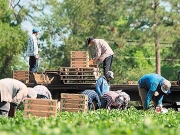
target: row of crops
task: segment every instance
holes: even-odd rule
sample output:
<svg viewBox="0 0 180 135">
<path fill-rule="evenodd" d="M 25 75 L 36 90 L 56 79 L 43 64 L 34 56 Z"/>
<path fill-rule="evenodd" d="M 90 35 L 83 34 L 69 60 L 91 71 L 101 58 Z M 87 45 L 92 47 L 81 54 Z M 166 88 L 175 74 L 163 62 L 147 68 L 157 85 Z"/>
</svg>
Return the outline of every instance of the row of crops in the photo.
<svg viewBox="0 0 180 135">
<path fill-rule="evenodd" d="M 80 113 L 58 112 L 57 117 L 43 118 L 34 118 L 36 117 L 28 118 L 23 118 L 23 110 L 17 110 L 16 117 L 12 118 L 8 118 L 0 117 L 0 135 L 61 135 L 59 134 L 66 135 L 116 135 L 114 134 L 121 135 L 161 135 L 159 134 L 168 135 L 179 135 L 180 123 L 180 113 L 169 108 L 168 113 L 162 114 L 158 114 L 154 112 L 154 108 L 147 111 L 139 110 L 131 106 L 128 110 L 112 110 L 110 111 L 101 109 L 94 111 L 90 111 L 87 113 Z"/>
</svg>

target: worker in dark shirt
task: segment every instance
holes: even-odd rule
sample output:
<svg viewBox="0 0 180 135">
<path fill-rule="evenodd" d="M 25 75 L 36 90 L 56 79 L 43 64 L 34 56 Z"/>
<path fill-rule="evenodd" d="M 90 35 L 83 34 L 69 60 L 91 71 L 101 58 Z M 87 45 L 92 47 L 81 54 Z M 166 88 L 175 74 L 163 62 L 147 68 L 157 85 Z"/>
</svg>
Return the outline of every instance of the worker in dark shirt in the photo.
<svg viewBox="0 0 180 135">
<path fill-rule="evenodd" d="M 93 90 L 85 90 L 82 92 L 80 93 L 88 96 L 88 104 L 89 110 L 92 110 L 92 105 L 94 101 L 97 105 L 97 108 L 94 109 L 96 109 L 100 108 L 101 104 L 98 94 Z"/>
</svg>

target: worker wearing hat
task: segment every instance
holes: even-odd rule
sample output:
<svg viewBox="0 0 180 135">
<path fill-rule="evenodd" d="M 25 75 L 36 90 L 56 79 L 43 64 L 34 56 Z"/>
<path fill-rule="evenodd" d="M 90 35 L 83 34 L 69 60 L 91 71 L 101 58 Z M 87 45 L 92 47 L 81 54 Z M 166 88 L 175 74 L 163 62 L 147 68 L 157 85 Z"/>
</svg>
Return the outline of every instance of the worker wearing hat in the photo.
<svg viewBox="0 0 180 135">
<path fill-rule="evenodd" d="M 117 92 L 113 91 L 109 91 L 105 93 L 104 94 L 102 98 L 103 101 L 104 99 L 105 104 L 105 108 L 109 110 L 114 109 L 119 109 L 123 106 L 124 98 L 123 96 L 118 94 Z M 104 108 L 103 105 L 102 108 Z"/>
<path fill-rule="evenodd" d="M 37 72 L 38 68 L 38 57 L 39 59 L 38 50 L 38 44 L 37 37 L 39 30 L 37 28 L 33 28 L 32 30 L 32 34 L 33 35 L 29 36 L 28 40 L 27 55 L 29 58 L 29 71 L 36 72 Z"/>
<path fill-rule="evenodd" d="M 166 79 L 160 75 L 159 74 L 151 73 L 152 74 L 147 74 L 141 77 L 138 82 L 138 86 L 139 94 L 141 98 L 143 109 L 146 110 L 150 108 L 150 101 L 152 100 L 154 103 L 155 107 L 157 106 L 161 106 L 162 109 L 162 101 L 165 94 L 169 94 L 170 92 L 171 83 Z"/>
<path fill-rule="evenodd" d="M 101 99 L 105 92 L 111 91 L 110 90 L 110 81 L 113 77 L 114 79 L 114 73 L 112 71 L 108 71 L 107 73 L 107 77 L 103 76 L 100 76 L 97 81 L 96 84 L 96 92 L 100 98 Z"/>
<path fill-rule="evenodd" d="M 94 62 L 99 64 L 102 63 L 103 63 L 104 75 L 107 79 L 107 72 L 110 71 L 111 71 L 111 67 L 114 53 L 113 51 L 106 41 L 102 39 L 95 39 L 92 37 L 91 37 L 87 39 L 87 44 L 95 47 L 95 57 L 93 58 Z"/>
<path fill-rule="evenodd" d="M 5 78 L 0 80 L 0 117 L 9 117 L 7 116 L 14 117 L 15 115 L 16 109 L 17 107 L 23 99 L 23 98 L 27 96 L 28 90 L 26 85 L 20 81 L 12 78 Z"/>
</svg>

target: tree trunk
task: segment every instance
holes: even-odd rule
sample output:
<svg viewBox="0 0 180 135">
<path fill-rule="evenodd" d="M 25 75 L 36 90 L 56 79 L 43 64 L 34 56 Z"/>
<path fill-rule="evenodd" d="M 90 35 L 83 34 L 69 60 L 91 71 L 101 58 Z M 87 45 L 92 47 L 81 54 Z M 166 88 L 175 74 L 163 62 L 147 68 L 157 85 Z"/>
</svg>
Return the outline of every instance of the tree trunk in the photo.
<svg viewBox="0 0 180 135">
<path fill-rule="evenodd" d="M 161 67 L 160 52 L 160 48 L 159 39 L 157 31 L 158 23 L 159 25 L 158 20 L 159 20 L 158 17 L 157 9 L 159 4 L 159 1 L 158 0 L 154 0 L 154 13 L 155 23 L 156 25 L 155 26 L 154 33 L 155 37 L 154 35 L 155 41 L 155 47 L 156 61 L 156 72 L 157 74 L 161 74 Z"/>
</svg>

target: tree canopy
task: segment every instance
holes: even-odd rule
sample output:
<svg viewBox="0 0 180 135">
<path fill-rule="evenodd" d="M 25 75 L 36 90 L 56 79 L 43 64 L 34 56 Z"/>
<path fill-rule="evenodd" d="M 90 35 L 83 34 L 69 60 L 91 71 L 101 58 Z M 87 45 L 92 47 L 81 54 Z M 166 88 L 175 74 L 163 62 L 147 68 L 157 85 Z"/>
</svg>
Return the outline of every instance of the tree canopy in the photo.
<svg viewBox="0 0 180 135">
<path fill-rule="evenodd" d="M 177 61 L 179 58 L 179 32 L 180 28 L 179 24 L 180 16 L 179 14 L 180 4 L 179 0 L 150 0 L 146 1 L 138 0 L 119 1 L 115 0 L 62 0 L 40 0 L 36 2 L 31 1 L 27 2 L 28 6 L 23 5 L 22 0 L 16 1 L 11 1 L 11 5 L 6 1 L 0 0 L 0 20 L 1 24 L 0 28 L 2 40 L 3 41 L 0 47 L 4 51 L 0 53 L 1 57 L 1 78 L 7 75 L 4 69 L 9 69 L 8 72 L 10 72 L 10 67 L 15 67 L 15 69 L 21 69 L 25 68 L 21 59 L 18 66 L 12 62 L 20 58 L 19 54 L 24 54 L 27 46 L 27 33 L 21 29 L 20 25 L 23 21 L 28 20 L 40 29 L 40 34 L 39 38 L 40 44 L 40 50 L 41 64 L 39 68 L 41 71 L 53 69 L 58 69 L 61 67 L 70 66 L 69 61 L 70 51 L 88 51 L 92 54 L 92 49 L 88 49 L 85 42 L 88 37 L 101 38 L 105 39 L 113 49 L 115 54 L 113 62 L 112 69 L 115 74 L 115 78 L 112 83 L 125 83 L 129 80 L 138 80 L 143 74 L 154 72 L 161 74 L 167 79 L 174 80 L 177 78 L 177 74 L 179 70 L 179 65 Z M 10 54 L 4 57 L 5 53 Z"/>
</svg>

